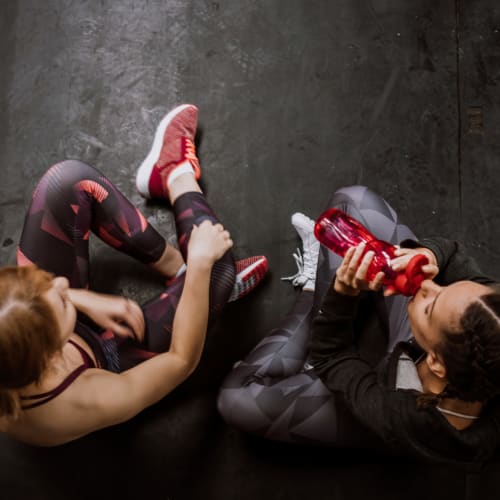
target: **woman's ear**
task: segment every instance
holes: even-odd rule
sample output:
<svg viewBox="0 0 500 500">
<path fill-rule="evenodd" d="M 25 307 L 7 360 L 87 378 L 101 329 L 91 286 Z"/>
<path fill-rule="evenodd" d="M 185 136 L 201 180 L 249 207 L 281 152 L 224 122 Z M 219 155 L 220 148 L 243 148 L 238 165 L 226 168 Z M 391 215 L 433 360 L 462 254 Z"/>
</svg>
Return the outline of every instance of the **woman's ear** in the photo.
<svg viewBox="0 0 500 500">
<path fill-rule="evenodd" d="M 428 366 L 430 371 L 437 377 L 443 381 L 446 377 L 446 369 L 443 363 L 434 351 L 429 351 L 426 357 L 426 362 Z"/>
</svg>

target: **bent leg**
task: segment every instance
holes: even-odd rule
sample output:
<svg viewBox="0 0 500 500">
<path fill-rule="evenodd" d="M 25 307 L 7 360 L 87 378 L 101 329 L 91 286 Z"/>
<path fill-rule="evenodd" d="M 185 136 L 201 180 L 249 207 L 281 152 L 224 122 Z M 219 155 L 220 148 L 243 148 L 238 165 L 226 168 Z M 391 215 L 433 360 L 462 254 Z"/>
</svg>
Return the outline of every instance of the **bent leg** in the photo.
<svg viewBox="0 0 500 500">
<path fill-rule="evenodd" d="M 381 197 L 365 186 L 352 186 L 343 188 L 335 192 L 327 208 L 338 208 L 357 220 L 379 239 L 389 242 L 395 245 L 406 239 L 416 239 L 414 233 L 405 225 L 401 223 L 395 210 Z M 385 319 L 388 323 L 389 337 L 387 352 L 391 352 L 396 344 L 400 341 L 409 339 L 411 335 L 407 314 L 407 306 L 409 298 L 402 295 L 388 296 L 378 301 L 385 309 Z M 316 281 L 315 311 L 319 306 L 323 297 L 332 282 L 337 268 L 343 259 L 322 245 L 320 251 Z"/>
<path fill-rule="evenodd" d="M 227 423 L 243 431 L 268 439 L 292 443 L 324 445 L 355 448 L 370 448 L 380 446 L 380 441 L 373 433 L 353 419 L 345 405 L 328 390 L 312 370 L 282 378 L 261 377 L 252 379 L 243 385 L 237 378 L 237 369 L 229 376 L 219 394 L 217 403 L 219 411 Z"/>
<path fill-rule="evenodd" d="M 341 417 L 346 413 L 340 409 L 334 397 L 326 388 L 312 370 L 304 368 L 307 355 L 314 294 L 309 291 L 302 291 L 293 306 L 280 325 L 261 341 L 242 361 L 238 362 L 223 382 L 218 398 L 218 410 L 226 422 L 240 429 L 266 438 L 289 442 L 304 443 L 339 444 L 343 436 L 357 434 L 340 432 L 341 427 L 349 424 L 349 420 Z"/>
<path fill-rule="evenodd" d="M 185 261 L 187 261 L 188 247 L 190 236 L 194 225 L 200 225 L 203 221 L 208 220 L 215 224 L 219 221 L 202 193 L 190 191 L 179 196 L 175 201 L 173 205 L 176 223 L 178 244 Z M 215 263 L 212 269 L 209 293 L 210 312 L 209 317 L 209 325 L 211 325 L 215 318 L 222 310 L 226 304 L 232 291 L 235 279 L 235 264 L 232 252 L 228 250 L 224 256 Z"/>
<path fill-rule="evenodd" d="M 259 343 L 244 360 L 236 364 L 223 383 L 218 396 L 218 410 L 227 423 L 239 429 L 265 438 L 287 442 L 358 447 L 365 447 L 375 440 L 366 429 L 355 423 L 345 408 L 323 384 L 311 369 L 303 369 L 306 359 L 312 309 L 313 292 L 303 291 L 281 325 Z"/>
<path fill-rule="evenodd" d="M 238 365 L 235 370 L 246 377 L 278 377 L 282 378 L 299 373 L 303 367 L 307 356 L 312 310 L 313 292 L 307 291 L 302 291 L 290 311 L 285 317 L 278 328 L 271 331 Z"/>
<path fill-rule="evenodd" d="M 154 353 L 163 352 L 169 349 L 175 312 L 183 290 L 185 275 L 183 274 L 169 284 L 163 293 L 149 301 L 142 306 L 146 324 L 146 339 L 144 345 L 145 351 L 139 349 L 133 350 L 129 345 L 127 356 L 130 364 L 136 364 Z M 186 261 L 189 240 L 193 226 L 201 224 L 205 220 L 209 220 L 215 224 L 218 220 L 215 214 L 208 204 L 203 194 L 196 192 L 187 192 L 176 199 L 173 206 L 175 214 L 179 248 Z M 211 275 L 209 293 L 209 327 L 212 325 L 223 309 L 232 291 L 235 278 L 234 260 L 231 252 L 227 252 L 213 267 Z"/>
<path fill-rule="evenodd" d="M 320 251 L 315 294 L 303 291 L 292 310 L 285 318 L 282 325 L 259 343 L 243 361 L 237 364 L 223 382 L 218 399 L 218 409 L 227 422 L 242 430 L 267 438 L 291 442 L 327 444 L 336 446 L 357 447 L 377 446 L 381 443 L 376 436 L 356 421 L 345 407 L 344 402 L 328 391 L 312 370 L 303 367 L 307 357 L 310 322 L 315 310 L 330 285 L 341 258 L 323 246 Z M 365 187 L 355 186 L 337 191 L 328 206 L 339 208 L 357 219 L 379 238 L 395 244 L 406 238 L 415 238 L 412 232 L 405 226 L 399 223 L 396 212 L 383 200 Z M 387 299 L 386 305 L 391 334 L 390 345 L 403 336 L 409 335 L 405 305 L 408 298 L 398 296 Z"/>
<path fill-rule="evenodd" d="M 165 240 L 146 220 L 143 216 L 107 178 L 94 168 L 75 160 L 68 160 L 52 166 L 45 174 L 36 187 L 26 217 L 18 251 L 18 265 L 36 264 L 40 267 L 57 275 L 67 277 L 71 287 L 88 287 L 89 269 L 89 235 L 91 231 L 113 247 L 145 263 L 156 262 L 162 255 L 166 246 Z"/>
</svg>

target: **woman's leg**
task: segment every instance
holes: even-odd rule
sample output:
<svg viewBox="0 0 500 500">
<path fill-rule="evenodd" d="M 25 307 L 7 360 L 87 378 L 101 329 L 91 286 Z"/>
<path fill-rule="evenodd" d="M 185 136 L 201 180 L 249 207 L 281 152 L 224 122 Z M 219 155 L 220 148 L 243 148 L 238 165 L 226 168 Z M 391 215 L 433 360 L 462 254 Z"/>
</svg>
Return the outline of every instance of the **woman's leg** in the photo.
<svg viewBox="0 0 500 500">
<path fill-rule="evenodd" d="M 26 217 L 17 256 L 18 266 L 34 263 L 40 267 L 57 275 L 67 277 L 71 287 L 88 287 L 89 271 L 89 233 L 93 232 L 111 246 L 148 264 L 159 262 L 166 268 L 168 248 L 164 238 L 149 224 L 143 216 L 108 179 L 95 169 L 79 161 L 69 160 L 55 165 L 48 170 L 37 185 Z"/>
<path fill-rule="evenodd" d="M 156 268 L 168 276 L 170 269 L 172 277 L 179 266 L 178 252 L 181 264 L 187 253 L 187 246 L 193 224 L 198 224 L 207 219 L 217 223 L 216 217 L 197 187 L 190 184 L 190 179 L 179 179 L 180 188 L 173 205 L 175 214 L 181 253 L 166 243 L 165 239 L 148 223 L 144 217 L 105 176 L 92 167 L 76 160 L 68 160 L 52 166 L 42 178 L 36 188 L 25 221 L 17 256 L 18 265 L 34 264 L 59 276 L 67 276 L 71 287 L 88 287 L 89 271 L 89 236 L 92 231 L 111 246 Z M 184 274 L 172 281 L 163 293 L 144 305 L 149 343 L 142 349 L 135 349 L 134 357 L 144 359 L 168 348 L 173 317 L 183 288 Z M 214 266 L 210 288 L 210 322 L 214 320 L 225 304 L 232 290 L 235 274 L 233 256 L 229 252 Z"/>
<path fill-rule="evenodd" d="M 175 108 L 163 118 L 156 130 L 154 141 L 150 152 L 139 168 L 136 181 L 139 192 L 144 196 L 168 199 L 173 207 L 175 215 L 178 244 L 183 258 L 187 262 L 188 245 L 193 226 L 208 220 L 214 224 L 218 223 L 218 218 L 208 204 L 197 181 L 201 172 L 198 158 L 195 153 L 194 140 L 197 124 L 197 110 L 195 106 L 186 104 Z M 130 345 L 122 350 L 121 357 L 124 361 L 124 365 L 131 366 L 156 352 L 163 352 L 169 349 L 175 311 L 183 290 L 185 276 L 181 275 L 168 286 L 164 292 L 143 306 L 143 310 L 146 323 L 145 350 L 141 351 Z M 235 263 L 231 252 L 227 252 L 224 256 L 216 262 L 212 269 L 209 292 L 209 327 L 220 313 L 230 297 L 235 279 Z"/>
<path fill-rule="evenodd" d="M 313 302 L 318 305 L 330 285 L 341 258 L 322 247 L 320 251 L 314 296 L 311 292 L 302 291 L 296 303 L 279 328 L 263 339 L 242 362 L 237 363 L 222 385 L 218 400 L 219 411 L 226 421 L 238 428 L 267 438 L 292 442 L 314 442 L 339 446 L 357 447 L 376 446 L 380 443 L 373 434 L 355 421 L 346 409 L 342 401 L 331 394 L 313 372 L 303 363 L 307 359 L 310 322 L 314 314 Z M 339 208 L 356 218 L 378 237 L 396 243 L 414 236 L 408 228 L 400 224 L 394 211 L 385 201 L 364 187 L 356 186 L 336 191 L 329 206 Z M 392 345 L 398 338 L 406 337 L 406 298 L 394 297 L 387 300 Z"/>
<path fill-rule="evenodd" d="M 379 239 L 395 244 L 398 244 L 405 239 L 416 239 L 414 233 L 405 225 L 400 222 L 397 214 L 391 206 L 381 197 L 365 186 L 351 186 L 342 188 L 335 192 L 327 208 L 338 208 L 357 220 Z M 385 316 L 382 320 L 387 322 L 389 339 L 387 349 L 389 354 L 398 342 L 408 340 L 411 335 L 407 314 L 407 306 L 409 298 L 402 295 L 383 297 L 381 293 L 375 300 L 382 310 L 381 314 Z M 316 278 L 315 311 L 318 308 L 328 288 L 331 284 L 336 270 L 343 259 L 325 247 L 321 246 L 318 262 L 318 266 Z"/>
<path fill-rule="evenodd" d="M 257 345 L 243 361 L 238 362 L 224 381 L 218 397 L 218 410 L 226 422 L 242 430 L 269 439 L 288 442 L 356 447 L 374 446 L 379 443 L 372 434 L 354 421 L 345 408 L 307 365 L 305 366 L 312 314 L 313 292 L 302 291 L 291 310 L 284 319 L 280 327 L 274 330 Z"/>
<path fill-rule="evenodd" d="M 183 290 L 185 274 L 183 274 L 169 285 L 162 294 L 143 305 L 143 310 L 146 322 L 146 337 L 145 346 L 148 351 L 161 352 L 168 350 L 170 343 L 173 321 L 177 305 Z M 209 220 L 215 224 L 218 220 L 201 192 L 193 190 L 185 192 L 175 199 L 173 206 L 175 215 L 179 247 L 184 258 L 187 259 L 187 249 L 193 225 L 198 225 L 205 220 Z M 209 295 L 209 326 L 213 324 L 227 302 L 233 288 L 235 273 L 234 260 L 231 252 L 227 252 L 213 267 L 211 277 Z M 142 353 L 136 360 L 141 361 Z M 190 175 L 192 182 L 197 182 Z"/>
<path fill-rule="evenodd" d="M 89 272 L 89 234 L 93 232 L 113 247 L 150 265 L 168 277 L 173 277 L 183 262 L 180 252 L 165 241 L 140 213 L 107 178 L 95 169 L 79 161 L 69 160 L 55 165 L 48 170 L 37 185 L 26 218 L 17 254 L 18 265 L 36 264 L 41 268 L 68 279 L 71 287 L 88 288 Z M 80 314 L 74 330 L 96 349 L 100 347 L 103 355 L 100 360 L 107 369 L 118 372 L 120 368 L 117 352 L 117 344 L 121 341 L 110 331 L 103 332 L 84 315 Z"/>
</svg>

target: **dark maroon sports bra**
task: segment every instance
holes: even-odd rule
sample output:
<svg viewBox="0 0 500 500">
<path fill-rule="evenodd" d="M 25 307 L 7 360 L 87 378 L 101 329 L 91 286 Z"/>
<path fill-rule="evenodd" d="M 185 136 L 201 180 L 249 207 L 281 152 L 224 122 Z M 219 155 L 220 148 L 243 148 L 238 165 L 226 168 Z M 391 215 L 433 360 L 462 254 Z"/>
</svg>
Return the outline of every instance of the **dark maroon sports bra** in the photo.
<svg viewBox="0 0 500 500">
<path fill-rule="evenodd" d="M 20 407 L 24 410 L 29 409 L 45 404 L 60 394 L 84 371 L 89 368 L 95 368 L 96 366 L 94 362 L 87 352 L 82 347 L 72 340 L 68 340 L 80 353 L 84 362 L 73 371 L 55 388 L 47 392 L 35 395 L 27 396 L 21 396 L 20 400 L 39 400 L 22 406 Z"/>
</svg>

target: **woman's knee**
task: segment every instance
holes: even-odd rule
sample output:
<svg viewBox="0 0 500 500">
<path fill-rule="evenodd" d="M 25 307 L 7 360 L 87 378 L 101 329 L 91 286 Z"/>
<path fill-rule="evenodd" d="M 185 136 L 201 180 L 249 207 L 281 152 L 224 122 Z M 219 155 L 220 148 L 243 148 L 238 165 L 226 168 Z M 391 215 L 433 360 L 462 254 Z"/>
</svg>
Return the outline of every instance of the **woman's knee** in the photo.
<svg viewBox="0 0 500 500">
<path fill-rule="evenodd" d="M 44 174 L 40 180 L 35 190 L 34 197 L 39 193 L 43 193 L 50 198 L 56 197 L 66 192 L 74 190 L 76 184 L 81 181 L 98 179 L 103 176 L 93 167 L 78 160 L 65 160 L 50 167 Z"/>
<path fill-rule="evenodd" d="M 47 170 L 42 178 L 42 180 L 46 178 L 57 178 L 61 182 L 69 181 L 73 183 L 77 180 L 92 179 L 96 178 L 102 175 L 97 169 L 79 160 L 64 160 L 53 165 Z"/>
<path fill-rule="evenodd" d="M 97 192 L 97 194 L 103 193 L 107 190 L 103 186 L 107 181 L 105 177 L 95 168 L 78 160 L 65 160 L 50 167 L 42 177 L 35 190 L 33 197 L 36 198 L 43 197 L 45 202 L 49 204 L 53 210 L 68 203 L 68 200 L 74 200 L 75 193 L 91 191 Z"/>
<path fill-rule="evenodd" d="M 219 413 L 227 424 L 246 432 L 255 433 L 259 433 L 259 430 L 263 430 L 269 423 L 268 419 L 253 394 L 250 388 L 242 385 L 239 387 L 223 387 L 218 394 L 217 403 L 217 408 Z"/>
<path fill-rule="evenodd" d="M 371 197 L 373 196 L 377 197 L 377 195 L 366 186 L 362 185 L 351 185 L 337 189 L 328 202 L 328 207 L 342 207 L 351 206 L 359 208 L 364 200 L 365 196 Z"/>
</svg>

